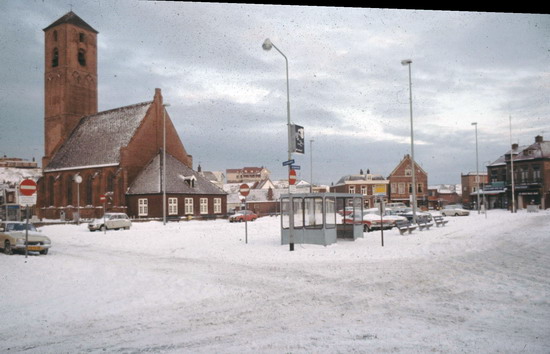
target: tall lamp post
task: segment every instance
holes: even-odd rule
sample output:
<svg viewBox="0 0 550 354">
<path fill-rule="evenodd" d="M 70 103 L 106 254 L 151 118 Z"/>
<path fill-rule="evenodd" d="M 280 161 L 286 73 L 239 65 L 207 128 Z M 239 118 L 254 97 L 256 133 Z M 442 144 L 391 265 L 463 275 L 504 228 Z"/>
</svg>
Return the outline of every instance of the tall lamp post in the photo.
<svg viewBox="0 0 550 354">
<path fill-rule="evenodd" d="M 480 213 L 480 193 L 479 189 L 480 185 L 479 167 L 478 160 L 478 147 L 477 126 L 477 122 L 474 122 L 470 124 L 474 126 L 475 126 L 476 149 L 476 179 L 477 199 L 477 209 L 479 215 Z"/>
<path fill-rule="evenodd" d="M 162 176 L 162 181 L 163 201 L 163 225 L 166 225 L 166 108 L 171 105 L 166 103 L 163 106 L 163 143 Z"/>
<path fill-rule="evenodd" d="M 291 133 L 290 112 L 289 85 L 288 60 L 286 56 L 271 42 L 269 38 L 267 38 L 262 45 L 262 48 L 267 51 L 271 50 L 272 46 L 274 48 L 284 57 L 286 65 L 286 74 L 287 96 L 287 120 L 288 142 L 288 162 L 292 158 L 291 154 L 292 144 L 291 138 L 292 132 Z M 293 231 L 294 227 L 293 222 L 293 203 L 291 203 L 289 198 L 289 243 L 290 251 L 294 251 L 294 242 Z M 288 193 L 291 194 L 290 183 Z M 289 165 L 289 176 L 290 174 L 291 165 Z"/>
<path fill-rule="evenodd" d="M 312 139 L 310 139 L 310 184 L 310 193 L 313 193 L 313 152 L 312 143 L 315 141 Z"/>
<path fill-rule="evenodd" d="M 416 187 L 417 189 L 416 182 L 416 167 L 414 155 L 414 144 L 413 121 L 412 96 L 411 66 L 413 60 L 407 59 L 401 61 L 402 66 L 408 65 L 409 75 L 409 89 L 410 115 L 411 137 L 411 146 L 412 180 L 412 193 L 413 223 L 416 223 L 417 219 L 417 212 Z"/>
</svg>

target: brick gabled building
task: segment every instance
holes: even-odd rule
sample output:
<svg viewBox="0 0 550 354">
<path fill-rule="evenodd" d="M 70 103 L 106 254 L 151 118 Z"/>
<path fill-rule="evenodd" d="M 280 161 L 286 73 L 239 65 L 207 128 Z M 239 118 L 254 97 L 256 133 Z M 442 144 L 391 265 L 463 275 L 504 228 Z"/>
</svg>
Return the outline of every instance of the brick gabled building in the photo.
<svg viewBox="0 0 550 354">
<path fill-rule="evenodd" d="M 409 154 L 407 154 L 390 174 L 388 178 L 390 186 L 389 191 L 389 198 L 391 202 L 403 202 L 409 206 L 412 198 L 412 160 Z M 416 194 L 418 206 L 428 207 L 428 174 L 415 162 L 415 176 L 417 187 Z"/>
<path fill-rule="evenodd" d="M 44 29 L 45 35 L 45 155 L 43 159 L 43 176 L 38 182 L 37 212 L 39 217 L 56 219 L 63 215 L 70 219 L 76 211 L 80 209 L 80 216 L 86 218 L 97 217 L 103 214 L 103 205 L 99 200 L 101 195 L 106 195 L 108 200 L 106 207 L 110 211 L 132 211 L 128 204 L 132 199 L 127 199 L 127 189 L 135 183 L 137 177 L 159 152 L 164 144 L 164 129 L 166 129 L 166 151 L 181 164 L 192 170 L 192 158 L 186 151 L 164 105 L 160 88 L 155 90 L 153 100 L 97 113 L 97 32 L 71 11 Z"/>
</svg>

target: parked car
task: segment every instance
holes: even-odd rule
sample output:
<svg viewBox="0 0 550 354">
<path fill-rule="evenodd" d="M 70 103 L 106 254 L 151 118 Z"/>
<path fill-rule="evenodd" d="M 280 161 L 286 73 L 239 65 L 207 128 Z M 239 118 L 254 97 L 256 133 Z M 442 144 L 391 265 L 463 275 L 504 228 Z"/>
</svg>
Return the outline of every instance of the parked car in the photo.
<svg viewBox="0 0 550 354">
<path fill-rule="evenodd" d="M 386 208 L 389 208 L 397 212 L 400 212 L 405 210 L 408 208 L 404 203 L 400 202 L 390 202 L 385 205 Z"/>
<path fill-rule="evenodd" d="M 407 220 L 412 221 L 413 217 L 413 213 L 412 208 L 408 207 L 403 211 L 396 214 L 407 218 Z M 421 211 L 417 209 L 416 214 L 418 219 L 420 217 L 428 221 L 432 221 L 432 214 L 428 212 Z"/>
<path fill-rule="evenodd" d="M 51 240 L 46 236 L 41 234 L 32 223 L 8 221 L 0 222 L 0 246 L 5 254 L 10 255 L 16 252 L 25 252 L 25 247 L 26 237 L 28 237 L 28 251 L 38 252 L 41 254 L 46 255 L 51 245 Z"/>
<path fill-rule="evenodd" d="M 373 230 L 388 229 L 392 229 L 395 225 L 397 221 L 406 221 L 406 218 L 398 215 L 394 215 L 390 210 L 387 210 L 381 218 L 380 213 L 378 208 L 372 208 L 364 211 L 362 218 L 355 218 L 353 214 L 347 215 L 344 219 L 346 223 L 354 223 L 354 220 L 362 220 L 364 232 L 369 232 Z"/>
<path fill-rule="evenodd" d="M 457 205 L 446 205 L 440 212 L 442 216 L 467 216 L 469 215 L 469 211 Z"/>
<path fill-rule="evenodd" d="M 229 216 L 229 222 L 234 222 L 253 221 L 255 220 L 259 217 L 255 213 L 249 210 L 240 210 L 242 211 L 237 211 L 234 215 Z"/>
<path fill-rule="evenodd" d="M 127 214 L 123 213 L 106 213 L 104 218 L 95 219 L 88 224 L 88 229 L 91 231 L 101 230 L 102 231 L 116 229 L 114 230 L 123 229 L 128 230 L 131 226 L 131 222 Z"/>
<path fill-rule="evenodd" d="M 342 216 L 344 216 L 352 214 L 354 211 L 354 207 L 352 206 L 348 206 L 350 207 L 346 207 L 343 209 L 338 210 L 338 213 Z"/>
</svg>

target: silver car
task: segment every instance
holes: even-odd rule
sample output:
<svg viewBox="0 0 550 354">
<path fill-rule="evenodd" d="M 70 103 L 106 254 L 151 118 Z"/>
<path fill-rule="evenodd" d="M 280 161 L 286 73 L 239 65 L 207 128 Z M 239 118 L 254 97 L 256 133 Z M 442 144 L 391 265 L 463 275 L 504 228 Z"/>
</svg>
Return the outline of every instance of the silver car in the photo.
<svg viewBox="0 0 550 354">
<path fill-rule="evenodd" d="M 88 224 L 88 230 L 93 231 L 99 230 L 104 231 L 108 229 L 110 230 L 115 229 L 113 230 L 123 229 L 128 230 L 131 226 L 131 222 L 127 214 L 123 213 L 106 213 L 103 218 L 99 218 L 94 220 Z"/>
<path fill-rule="evenodd" d="M 440 212 L 442 216 L 467 216 L 469 215 L 469 211 L 464 209 L 461 207 L 457 205 L 446 205 Z"/>
<path fill-rule="evenodd" d="M 37 252 L 46 256 L 51 245 L 51 240 L 46 236 L 41 234 L 32 223 L 10 221 L 0 222 L 0 248 L 2 248 L 5 254 L 10 255 L 16 252 L 25 252 L 25 246 L 26 238 L 28 238 L 28 251 Z"/>
</svg>

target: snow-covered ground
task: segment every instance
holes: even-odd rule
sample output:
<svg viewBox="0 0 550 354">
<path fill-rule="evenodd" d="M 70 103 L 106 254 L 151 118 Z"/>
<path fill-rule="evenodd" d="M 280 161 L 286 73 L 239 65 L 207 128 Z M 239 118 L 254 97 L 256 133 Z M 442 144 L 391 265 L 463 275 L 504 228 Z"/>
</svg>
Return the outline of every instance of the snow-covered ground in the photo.
<svg viewBox="0 0 550 354">
<path fill-rule="evenodd" d="M 385 246 L 381 247 L 380 232 L 365 233 L 362 239 L 339 242 L 330 246 L 296 245 L 294 253 L 280 243 L 279 218 L 265 217 L 248 224 L 248 244 L 245 244 L 245 224 L 230 224 L 225 220 L 169 223 L 165 226 L 158 222 L 134 223 L 130 231 L 88 232 L 85 225 L 44 226 L 41 231 L 51 237 L 53 245 L 48 256 L 0 255 L 0 353 L 150 352 L 199 353 L 359 353 L 389 352 L 550 353 L 550 211 L 509 213 L 501 210 L 491 210 L 486 217 L 475 212 L 466 217 L 449 217 L 447 226 L 401 236 L 396 229 L 384 232 Z"/>
</svg>

